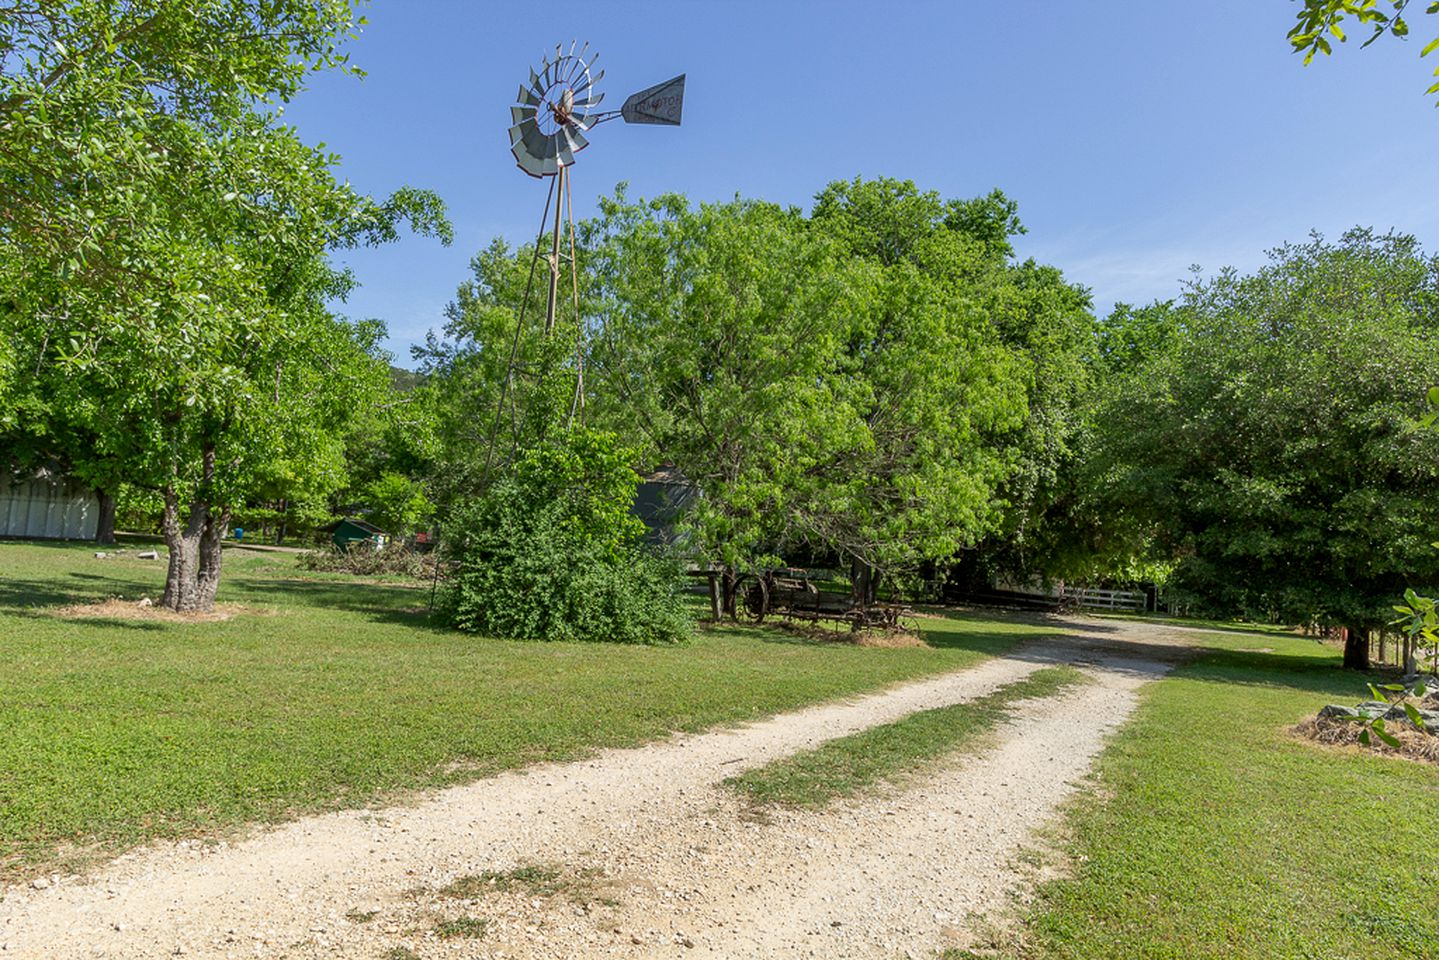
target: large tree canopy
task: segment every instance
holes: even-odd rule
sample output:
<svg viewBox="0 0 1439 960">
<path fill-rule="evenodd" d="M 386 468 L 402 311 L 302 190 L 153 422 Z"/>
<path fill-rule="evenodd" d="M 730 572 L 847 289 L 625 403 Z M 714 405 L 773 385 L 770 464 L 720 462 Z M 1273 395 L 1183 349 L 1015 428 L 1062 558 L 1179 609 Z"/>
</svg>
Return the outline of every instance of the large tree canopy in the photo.
<svg viewBox="0 0 1439 960">
<path fill-rule="evenodd" d="M 1099 418 L 1105 439 L 1099 479 L 1115 511 L 1143 520 L 1160 549 L 1183 559 L 1175 580 L 1198 604 L 1220 613 L 1351 626 L 1358 636 L 1388 620 L 1395 598 L 1439 575 L 1439 554 L 1430 545 L 1439 526 L 1439 437 L 1420 427 L 1426 385 L 1439 381 L 1439 261 L 1423 253 L 1412 237 L 1355 230 L 1333 244 L 1319 239 L 1274 250 L 1271 264 L 1249 277 L 1230 271 L 1192 285 L 1177 306 L 1124 317 L 1129 340 L 1144 347 L 1120 364 Z"/>
<path fill-rule="evenodd" d="M 164 602 L 178 610 L 211 606 L 219 575 L 219 542 L 234 506 L 255 486 L 284 482 L 324 490 L 342 483 L 343 423 L 358 402 L 385 382 L 377 324 L 353 326 L 331 315 L 327 303 L 348 291 L 351 279 L 328 262 L 332 248 L 390 239 L 403 221 L 447 237 L 442 207 L 434 196 L 407 189 L 380 203 L 335 180 L 335 157 L 302 143 L 273 106 L 295 94 L 307 72 L 343 63 L 338 44 L 359 25 L 344 0 L 275 0 L 271 2 L 136 0 L 122 3 L 70 0 L 7 11 L 0 34 L 0 212 L 0 320 L 15 351 L 1 426 L 96 483 L 122 482 L 160 494 L 171 561 Z"/>
<path fill-rule="evenodd" d="M 974 544 L 987 533 L 1041 511 L 1057 464 L 1067 455 L 1073 400 L 1086 373 L 1074 360 L 1093 342 L 1087 295 L 1046 266 L 1015 263 L 1009 238 L 1020 229 L 1013 204 L 999 194 L 951 202 L 906 181 L 881 180 L 833 183 L 818 195 L 811 214 L 752 200 L 694 206 L 678 195 L 636 202 L 621 193 L 601 203 L 601 216 L 580 226 L 585 417 L 619 434 L 651 464 L 673 464 L 704 491 L 693 519 L 700 546 L 733 569 L 796 548 L 841 557 L 861 573 L 900 572 Z M 440 394 L 463 413 L 448 417 L 452 460 L 503 459 L 486 455 L 497 397 L 528 393 L 525 405 L 553 411 L 567 402 L 576 367 L 572 327 L 547 348 L 538 330 L 536 303 L 527 308 L 532 321 L 515 340 L 515 310 L 525 290 L 530 249 L 515 254 L 498 244 L 480 254 L 450 311 L 446 342 L 434 341 L 423 351 Z M 502 405 L 500 443 L 514 448 L 526 420 Z"/>
</svg>

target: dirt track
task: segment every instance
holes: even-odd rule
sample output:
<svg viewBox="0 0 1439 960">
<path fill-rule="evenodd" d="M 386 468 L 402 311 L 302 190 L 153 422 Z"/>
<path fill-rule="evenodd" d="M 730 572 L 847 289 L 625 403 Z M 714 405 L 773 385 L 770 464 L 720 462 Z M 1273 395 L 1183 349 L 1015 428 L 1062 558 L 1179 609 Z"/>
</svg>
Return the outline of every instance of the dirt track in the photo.
<svg viewBox="0 0 1439 960">
<path fill-rule="evenodd" d="M 817 706 L 739 728 L 678 737 L 637 749 L 607 751 L 585 762 L 538 766 L 432 794 L 413 805 L 306 818 L 232 845 L 159 844 L 120 858 L 90 877 L 0 891 L 0 957 L 384 957 L 402 947 L 421 957 L 919 957 L 962 940 L 968 918 L 1000 906 L 1016 878 L 1012 859 L 1073 789 L 1110 733 L 1134 708 L 1137 688 L 1165 671 L 1194 634 L 1148 625 L 1074 620 L 1070 633 L 975 667 L 847 702 Z M 718 785 L 727 775 L 918 710 L 980 696 L 1052 662 L 1078 663 L 1096 680 L 1057 698 L 1027 704 L 985 752 L 940 766 L 907 788 L 810 812 L 754 813 Z M 487 885 L 456 898 L 440 892 L 458 878 L 534 864 L 544 866 L 543 882 Z M 445 922 L 483 919 L 483 936 L 441 936 L 478 931 Z"/>
</svg>

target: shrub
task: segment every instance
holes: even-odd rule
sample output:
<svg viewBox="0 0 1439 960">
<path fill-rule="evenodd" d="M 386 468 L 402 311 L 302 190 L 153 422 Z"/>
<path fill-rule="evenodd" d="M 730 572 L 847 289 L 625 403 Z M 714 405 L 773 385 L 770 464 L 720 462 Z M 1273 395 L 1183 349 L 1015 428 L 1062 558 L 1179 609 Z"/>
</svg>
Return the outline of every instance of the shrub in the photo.
<svg viewBox="0 0 1439 960">
<path fill-rule="evenodd" d="M 454 567 L 442 593 L 441 612 L 456 628 L 497 637 L 657 644 L 683 640 L 689 633 L 689 619 L 682 602 L 683 574 L 677 563 L 648 553 L 643 546 L 644 525 L 630 512 L 639 478 L 630 467 L 630 455 L 611 434 L 577 428 L 523 453 L 506 477 L 496 482 L 484 496 L 458 506 L 447 522 L 446 552 Z"/>
</svg>

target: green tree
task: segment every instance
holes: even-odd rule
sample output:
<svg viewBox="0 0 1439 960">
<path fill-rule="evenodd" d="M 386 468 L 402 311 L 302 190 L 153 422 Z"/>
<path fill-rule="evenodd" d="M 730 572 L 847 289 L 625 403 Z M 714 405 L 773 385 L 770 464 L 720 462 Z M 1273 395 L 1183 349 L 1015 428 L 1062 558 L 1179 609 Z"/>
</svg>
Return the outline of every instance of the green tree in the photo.
<svg viewBox="0 0 1439 960">
<path fill-rule="evenodd" d="M 1296 52 L 1302 53 L 1305 65 L 1310 64 L 1317 54 L 1330 55 L 1334 49 L 1331 41 L 1348 42 L 1343 23 L 1350 17 L 1369 34 L 1362 45 L 1366 47 L 1387 34 L 1401 40 L 1409 38 L 1409 24 L 1404 15 L 1411 8 L 1411 0 L 1303 0 L 1302 6 L 1288 35 L 1291 44 Z M 1426 57 L 1439 47 L 1439 36 L 1424 45 L 1419 57 Z M 1424 11 L 1427 15 L 1439 13 L 1439 2 L 1426 2 Z M 1439 79 L 1435 79 L 1424 93 L 1439 96 Z M 1439 78 L 1439 67 L 1435 67 L 1433 76 Z"/>
<path fill-rule="evenodd" d="M 419 482 L 398 473 L 386 472 L 361 487 L 358 492 L 366 507 L 370 522 L 395 537 L 405 537 L 422 528 L 433 512 L 433 506 L 425 495 Z"/>
<path fill-rule="evenodd" d="M 1088 290 L 1066 282 L 1059 270 L 1030 260 L 1016 263 L 1011 238 L 1024 232 L 1015 203 L 998 191 L 974 199 L 946 201 L 905 181 L 883 179 L 833 184 L 820 194 L 814 213 L 814 222 L 847 238 L 851 251 L 877 264 L 890 276 L 910 272 L 937 286 L 945 300 L 963 305 L 982 319 L 981 335 L 1010 354 L 1006 382 L 1023 390 L 1022 422 L 1004 421 L 980 433 L 990 454 L 999 457 L 1003 477 L 993 487 L 994 523 L 976 544 L 971 524 L 961 541 L 973 576 L 1005 575 L 1019 579 L 1065 571 L 1072 561 L 1070 500 L 1075 496 L 1075 470 L 1092 392 L 1096 337 Z M 954 355 L 952 348 L 936 350 L 937 358 Z M 953 464 L 953 471 L 965 473 L 965 465 Z"/>
<path fill-rule="evenodd" d="M 1010 238 L 1021 230 L 1013 203 L 998 193 L 972 200 L 946 200 L 903 180 L 833 183 L 817 196 L 812 214 L 752 200 L 694 206 L 678 195 L 633 202 L 622 191 L 602 202 L 600 216 L 579 226 L 585 414 L 591 424 L 617 433 L 648 464 L 672 464 L 702 490 L 689 518 L 699 548 L 727 567 L 731 576 L 789 550 L 838 557 L 853 568 L 858 592 L 872 594 L 876 576 L 904 574 L 1003 528 L 1031 531 L 1052 497 L 1076 419 L 1072 409 L 1087 382 L 1083 358 L 1094 349 L 1087 294 L 1041 264 L 1014 262 Z M 543 423 L 568 402 L 574 370 L 566 366 L 551 397 L 532 379 L 506 388 L 503 383 L 512 349 L 522 370 L 557 369 L 534 321 L 516 333 L 516 309 L 524 295 L 530 253 L 495 245 L 480 253 L 449 312 L 445 338 L 421 350 L 446 411 L 441 418 L 450 462 L 484 462 L 500 394 L 524 395 Z M 499 436 L 508 448 L 534 432 L 507 409 Z M 480 473 L 457 465 L 451 477 Z M 540 314 L 532 289 L 529 317 Z"/>
<path fill-rule="evenodd" d="M 345 0 L 135 0 L 125 3 L 72 0 L 12 8 L 0 21 L 0 205 L 7 219 L 0 236 L 1 323 L 19 355 L 4 417 L 13 430 L 19 410 L 45 408 L 44 438 L 82 472 L 102 466 L 134 487 L 160 493 L 170 560 L 164 603 L 179 610 L 211 607 L 220 576 L 220 543 L 232 510 L 258 487 L 301 468 L 316 487 L 343 483 L 343 427 L 351 412 L 384 385 L 378 325 L 351 325 L 331 315 L 326 303 L 347 293 L 351 280 L 326 257 L 333 248 L 390 240 L 405 221 L 444 238 L 449 230 L 436 197 L 406 188 L 378 203 L 333 178 L 337 158 L 302 143 L 274 107 L 297 92 L 309 71 L 344 65 L 340 45 L 360 24 Z"/>
<path fill-rule="evenodd" d="M 1145 325 L 1159 349 L 1134 359 L 1114 381 L 1099 416 L 1104 438 L 1096 469 L 1113 509 L 1133 519 L 1160 552 L 1181 559 L 1173 581 L 1197 603 L 1219 614 L 1350 627 L 1346 666 L 1365 667 L 1369 632 L 1390 620 L 1395 598 L 1439 574 L 1439 555 L 1429 546 L 1439 513 L 1432 491 L 1439 476 L 1439 438 L 1417 424 L 1424 411 L 1421 386 L 1439 379 L 1439 262 L 1423 253 L 1413 237 L 1354 230 L 1332 245 L 1319 238 L 1273 251 L 1271 264 L 1249 277 L 1229 271 L 1191 285 L 1178 305 Z"/>
<path fill-rule="evenodd" d="M 442 338 L 431 332 L 413 354 L 425 379 L 424 401 L 430 414 L 434 464 L 430 472 L 433 499 L 442 507 L 481 492 L 516 452 L 541 442 L 551 426 L 565 422 L 574 393 L 573 364 L 576 355 L 574 323 L 559 326 L 557 336 L 544 337 L 545 283 L 528 281 L 535 263 L 533 244 L 514 250 L 498 238 L 470 260 L 471 277 L 460 284 L 454 300 L 447 304 Z M 548 242 L 541 237 L 540 246 L 548 251 Z"/>
<path fill-rule="evenodd" d="M 973 542 L 997 521 L 993 494 L 1009 468 L 998 438 L 1018 429 L 1024 414 L 1025 359 L 1003 343 L 973 279 L 1008 234 L 1007 216 L 978 216 L 972 205 L 944 202 L 905 181 L 835 183 L 818 195 L 812 216 L 753 201 L 692 207 L 677 196 L 636 204 L 617 196 L 587 233 L 597 330 L 589 356 L 592 409 L 606 422 L 644 436 L 654 459 L 672 463 L 703 489 L 695 521 L 713 556 L 735 568 L 767 553 L 799 547 L 835 553 L 855 568 L 858 592 L 872 594 L 875 573 L 895 575 Z"/>
</svg>

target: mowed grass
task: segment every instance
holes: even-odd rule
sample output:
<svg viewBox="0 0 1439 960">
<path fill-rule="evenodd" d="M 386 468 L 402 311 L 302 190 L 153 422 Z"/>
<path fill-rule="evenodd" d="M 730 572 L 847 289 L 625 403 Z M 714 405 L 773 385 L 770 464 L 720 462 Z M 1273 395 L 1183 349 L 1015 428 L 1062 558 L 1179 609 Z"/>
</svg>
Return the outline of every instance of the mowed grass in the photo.
<svg viewBox="0 0 1439 960">
<path fill-rule="evenodd" d="M 726 780 L 725 784 L 757 805 L 771 804 L 795 807 L 815 807 L 918 773 L 940 758 L 980 750 L 989 743 L 988 734 L 1011 716 L 1017 703 L 1053 696 L 1084 680 L 1086 675 L 1071 666 L 1043 667 L 986 695 L 965 702 L 914 713 L 899 720 L 828 741 L 817 748 L 784 758 Z"/>
<path fill-rule="evenodd" d="M 681 731 L 735 722 L 979 662 L 1051 627 L 961 616 L 921 621 L 932 648 L 876 649 L 801 641 L 782 633 L 733 628 L 701 631 L 693 643 L 673 648 L 509 642 L 460 635 L 427 623 L 427 588 L 298 571 L 292 555 L 228 551 L 219 600 L 251 611 L 219 623 L 60 619 L 54 607 L 112 597 L 159 596 L 164 560 L 95 559 L 90 544 L 44 545 L 0 542 L 0 857 L 0 879 L 71 866 L 153 837 L 216 836 L 229 826 L 366 803 L 408 790 L 450 783 L 540 760 L 578 757 L 599 747 L 629 745 Z"/>
<path fill-rule="evenodd" d="M 1321 958 L 1331 960 L 1439 957 L 1439 769 L 1418 763 L 1314 746 L 1291 737 L 1289 728 L 1327 702 L 1351 703 L 1365 697 L 1364 677 L 1341 672 L 1338 651 L 1299 638 L 1206 637 L 1218 649 L 1147 688 L 1140 709 L 1099 761 L 1097 787 L 1070 808 L 1064 846 L 1073 876 L 1046 884 L 1022 929 L 1023 944 L 1008 951 L 1025 958 Z"/>
</svg>

